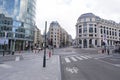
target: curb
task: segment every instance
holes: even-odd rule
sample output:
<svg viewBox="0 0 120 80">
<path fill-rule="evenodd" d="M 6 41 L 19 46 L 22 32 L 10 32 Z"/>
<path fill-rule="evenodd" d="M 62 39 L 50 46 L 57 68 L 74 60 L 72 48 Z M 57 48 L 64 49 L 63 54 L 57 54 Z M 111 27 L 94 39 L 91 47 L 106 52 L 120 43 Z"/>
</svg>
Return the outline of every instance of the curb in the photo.
<svg viewBox="0 0 120 80">
<path fill-rule="evenodd" d="M 59 76 L 59 80 L 61 80 L 61 76 L 62 78 L 61 73 L 62 75 L 61 70 L 61 63 L 60 56 L 58 57 L 59 61 L 59 72 L 60 72 L 58 76 Z"/>
<path fill-rule="evenodd" d="M 11 61 L 18 61 L 23 60 L 23 56 L 21 55 L 11 55 L 7 56 L 1 56 L 0 58 L 0 62 L 4 62 Z"/>
</svg>

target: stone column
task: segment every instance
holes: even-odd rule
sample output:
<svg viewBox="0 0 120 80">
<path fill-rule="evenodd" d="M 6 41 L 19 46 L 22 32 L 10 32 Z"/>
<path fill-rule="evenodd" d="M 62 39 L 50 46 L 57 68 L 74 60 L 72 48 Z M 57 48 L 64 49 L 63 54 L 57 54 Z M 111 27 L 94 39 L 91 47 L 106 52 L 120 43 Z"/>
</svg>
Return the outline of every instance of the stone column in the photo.
<svg viewBox="0 0 120 80">
<path fill-rule="evenodd" d="M 98 44 L 100 47 L 101 45 L 101 39 L 98 39 L 97 45 Z"/>
<path fill-rule="evenodd" d="M 24 52 L 25 49 L 25 45 L 26 47 L 25 42 L 26 41 L 23 41 L 23 45 L 22 49 Z"/>
<path fill-rule="evenodd" d="M 82 43 L 81 48 L 83 48 L 83 39 L 81 39 Z"/>
<path fill-rule="evenodd" d="M 95 39 L 92 39 L 92 44 L 95 48 Z"/>
</svg>

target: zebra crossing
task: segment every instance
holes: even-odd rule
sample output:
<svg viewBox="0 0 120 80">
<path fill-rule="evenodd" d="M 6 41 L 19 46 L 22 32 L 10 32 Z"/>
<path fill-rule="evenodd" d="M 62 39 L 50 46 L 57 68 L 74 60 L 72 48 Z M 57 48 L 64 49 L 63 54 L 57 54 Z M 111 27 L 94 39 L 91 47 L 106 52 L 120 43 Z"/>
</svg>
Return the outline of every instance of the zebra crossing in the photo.
<svg viewBox="0 0 120 80">
<path fill-rule="evenodd" d="M 66 63 L 69 63 L 73 61 L 73 62 L 85 60 L 93 58 L 90 56 L 85 55 L 83 56 L 72 56 L 64 57 L 64 59 Z"/>
<path fill-rule="evenodd" d="M 65 56 L 64 59 L 66 63 L 74 62 L 79 61 L 91 59 L 100 59 L 101 58 L 112 57 L 109 55 L 110 56 L 102 54 L 98 54 L 96 55 L 75 55 Z"/>
</svg>

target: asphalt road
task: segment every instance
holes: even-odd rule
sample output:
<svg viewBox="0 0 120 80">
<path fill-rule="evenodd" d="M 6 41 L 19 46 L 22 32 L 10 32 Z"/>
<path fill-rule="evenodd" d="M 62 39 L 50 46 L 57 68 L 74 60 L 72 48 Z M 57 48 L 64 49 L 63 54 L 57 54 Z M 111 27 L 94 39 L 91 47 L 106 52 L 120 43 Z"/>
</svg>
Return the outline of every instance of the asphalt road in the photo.
<svg viewBox="0 0 120 80">
<path fill-rule="evenodd" d="M 65 54 L 66 51 L 67 53 L 67 48 L 60 53 L 62 54 L 62 52 L 66 55 L 61 55 L 61 68 L 62 80 L 120 80 L 120 57 L 118 56 L 109 55 L 105 54 L 98 54 L 98 53 L 91 54 L 91 52 L 93 53 L 92 51 L 90 52 L 89 50 L 85 52 L 87 54 L 81 53 L 81 51 L 77 49 L 76 50 L 74 49 L 68 49 L 69 53 Z M 70 52 L 69 50 L 70 50 L 72 51 Z M 75 53 L 72 52 L 74 51 Z"/>
</svg>

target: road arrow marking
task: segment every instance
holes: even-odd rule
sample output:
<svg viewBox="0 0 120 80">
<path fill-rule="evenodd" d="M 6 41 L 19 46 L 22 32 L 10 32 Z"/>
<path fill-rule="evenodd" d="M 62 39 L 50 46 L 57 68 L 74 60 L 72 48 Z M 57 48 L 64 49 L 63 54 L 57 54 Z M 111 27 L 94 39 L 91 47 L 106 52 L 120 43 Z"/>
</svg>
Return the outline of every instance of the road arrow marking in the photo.
<svg viewBox="0 0 120 80">
<path fill-rule="evenodd" d="M 0 64 L 0 67 L 8 69 L 8 68 L 12 68 L 12 66 L 5 64 Z"/>
<path fill-rule="evenodd" d="M 15 59 L 15 61 L 20 61 L 20 57 L 18 55 Z"/>
</svg>

